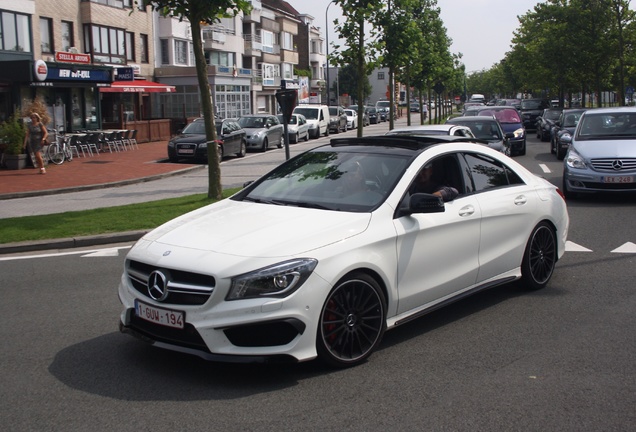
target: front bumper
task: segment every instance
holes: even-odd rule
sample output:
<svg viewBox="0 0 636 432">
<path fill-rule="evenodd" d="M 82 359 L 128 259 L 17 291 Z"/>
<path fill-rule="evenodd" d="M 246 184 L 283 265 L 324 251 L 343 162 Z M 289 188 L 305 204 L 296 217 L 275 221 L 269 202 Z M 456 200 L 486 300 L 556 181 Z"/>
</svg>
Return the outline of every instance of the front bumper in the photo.
<svg viewBox="0 0 636 432">
<path fill-rule="evenodd" d="M 601 173 L 588 169 L 582 171 L 565 167 L 563 181 L 567 182 L 566 186 L 569 191 L 580 193 L 609 192 L 615 192 L 619 193 L 626 192 L 631 193 L 636 192 L 636 172 L 628 172 L 619 174 L 609 173 Z M 626 180 L 631 179 L 631 182 Z"/>
<path fill-rule="evenodd" d="M 294 361 L 305 361 L 317 357 L 316 345 L 317 324 L 322 302 L 331 287 L 321 278 L 313 273 L 299 290 L 284 298 L 260 298 L 228 301 L 224 300 L 230 285 L 219 281 L 210 298 L 202 305 L 167 304 L 155 301 L 143 295 L 136 289 L 128 275 L 123 273 L 119 287 L 119 297 L 123 307 L 120 317 L 120 331 L 132 335 L 161 348 L 195 355 L 208 360 L 237 362 Z M 186 316 L 183 330 L 149 322 L 136 315 L 135 308 L 136 300 L 152 306 L 181 312 Z"/>
</svg>

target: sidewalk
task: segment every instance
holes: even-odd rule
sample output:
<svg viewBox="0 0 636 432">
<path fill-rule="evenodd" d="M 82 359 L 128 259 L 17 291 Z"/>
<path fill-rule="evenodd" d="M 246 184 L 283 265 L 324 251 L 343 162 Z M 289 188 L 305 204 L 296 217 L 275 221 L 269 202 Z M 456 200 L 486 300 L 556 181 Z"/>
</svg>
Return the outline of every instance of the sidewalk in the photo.
<svg viewBox="0 0 636 432">
<path fill-rule="evenodd" d="M 31 167 L 19 170 L 0 169 L 0 200 L 33 196 L 48 195 L 65 192 L 99 188 L 150 180 L 167 175 L 175 175 L 195 169 L 199 169 L 204 165 L 191 165 L 171 163 L 167 161 L 167 141 L 159 141 L 139 144 L 139 149 L 111 153 L 107 151 L 91 157 L 74 157 L 72 161 L 57 165 L 49 163 L 46 169 L 46 174 L 39 174 L 39 171 Z"/>
</svg>

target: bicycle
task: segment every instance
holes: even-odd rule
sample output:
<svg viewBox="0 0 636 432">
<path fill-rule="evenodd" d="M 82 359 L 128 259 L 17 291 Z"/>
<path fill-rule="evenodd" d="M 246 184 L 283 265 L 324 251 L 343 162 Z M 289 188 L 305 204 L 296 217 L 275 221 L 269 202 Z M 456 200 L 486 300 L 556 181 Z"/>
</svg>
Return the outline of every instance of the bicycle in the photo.
<svg viewBox="0 0 636 432">
<path fill-rule="evenodd" d="M 70 162 L 74 158 L 69 144 L 69 141 L 66 136 L 56 130 L 53 131 L 54 139 L 48 147 L 47 152 L 48 160 L 57 165 L 62 164 L 66 160 Z"/>
</svg>

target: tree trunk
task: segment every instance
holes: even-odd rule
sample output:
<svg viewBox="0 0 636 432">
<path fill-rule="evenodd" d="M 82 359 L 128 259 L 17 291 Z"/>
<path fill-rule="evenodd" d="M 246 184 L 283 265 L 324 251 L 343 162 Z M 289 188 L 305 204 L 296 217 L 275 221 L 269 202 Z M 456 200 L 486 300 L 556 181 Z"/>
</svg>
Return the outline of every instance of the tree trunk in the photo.
<svg viewBox="0 0 636 432">
<path fill-rule="evenodd" d="M 213 105 L 211 99 L 211 93 L 208 78 L 207 64 L 205 59 L 201 34 L 201 23 L 196 20 L 191 20 L 191 25 L 196 68 L 199 87 L 202 111 L 205 123 L 208 159 L 208 197 L 214 199 L 222 199 L 222 192 L 220 162 L 218 155 L 217 139 Z"/>
</svg>

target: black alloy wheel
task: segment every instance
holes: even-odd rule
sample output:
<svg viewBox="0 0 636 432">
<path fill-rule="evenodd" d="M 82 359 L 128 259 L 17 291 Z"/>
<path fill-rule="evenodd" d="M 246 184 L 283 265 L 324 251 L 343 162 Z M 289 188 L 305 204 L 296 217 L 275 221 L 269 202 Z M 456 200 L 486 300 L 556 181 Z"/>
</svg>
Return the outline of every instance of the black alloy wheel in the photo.
<svg viewBox="0 0 636 432">
<path fill-rule="evenodd" d="M 237 154 L 238 157 L 244 157 L 246 154 L 246 147 L 247 147 L 246 143 L 244 139 L 242 139 L 240 144 L 240 148 L 238 153 Z"/>
<path fill-rule="evenodd" d="M 330 366 L 341 367 L 349 367 L 359 364 L 369 357 L 379 344 L 386 329 L 386 301 L 383 293 L 377 282 L 368 275 L 361 273 L 354 273 L 339 283 L 331 292 L 327 298 L 320 314 L 319 325 L 317 337 L 317 349 L 319 357 Z"/>
<path fill-rule="evenodd" d="M 546 286 L 552 275 L 557 261 L 557 251 L 556 234 L 553 228 L 546 222 L 542 222 L 535 227 L 528 241 L 521 266 L 522 279 L 526 286 L 532 290 L 540 289 Z"/>
</svg>

